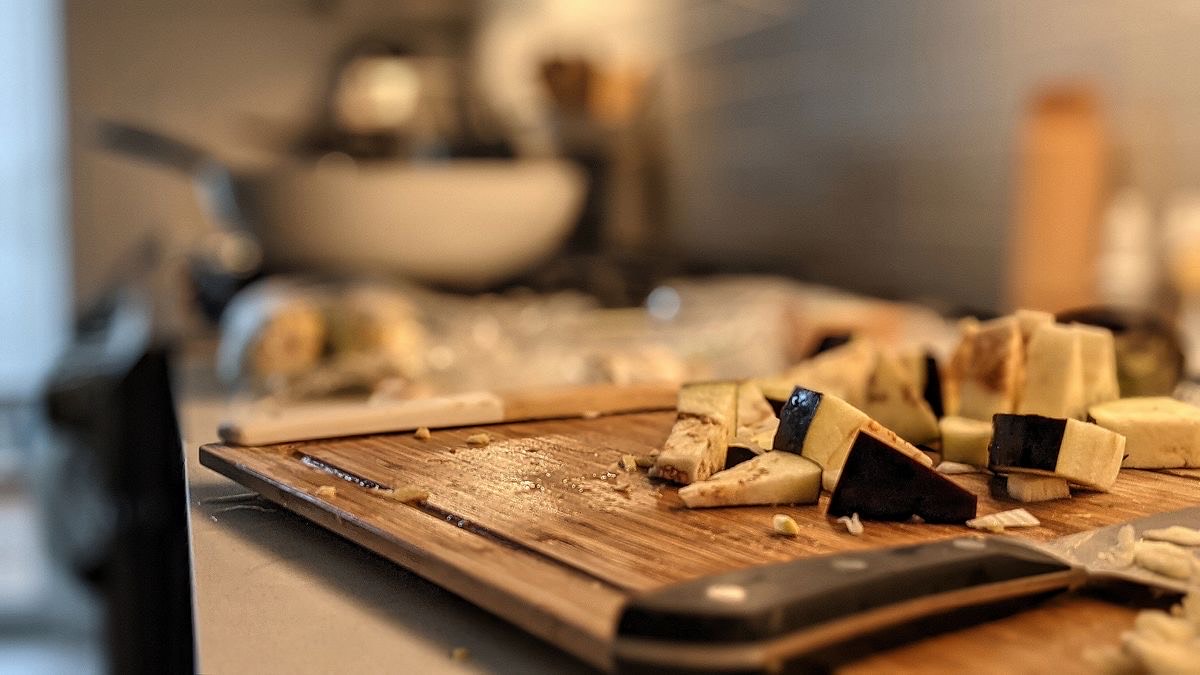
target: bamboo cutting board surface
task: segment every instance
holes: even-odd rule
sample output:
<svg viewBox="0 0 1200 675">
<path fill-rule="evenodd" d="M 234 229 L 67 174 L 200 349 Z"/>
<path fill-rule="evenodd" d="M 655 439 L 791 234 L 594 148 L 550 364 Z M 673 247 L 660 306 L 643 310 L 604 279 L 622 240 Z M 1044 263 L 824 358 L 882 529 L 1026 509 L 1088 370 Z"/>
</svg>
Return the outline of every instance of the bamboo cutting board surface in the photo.
<svg viewBox="0 0 1200 675">
<path fill-rule="evenodd" d="M 684 509 L 673 486 L 617 468 L 622 454 L 645 455 L 664 441 L 675 416 L 660 412 L 577 420 L 548 421 L 437 431 L 426 441 L 399 434 L 281 444 L 257 448 L 211 444 L 200 449 L 201 463 L 263 494 L 267 498 L 390 559 L 597 666 L 605 667 L 620 605 L 631 594 L 735 568 L 833 552 L 935 540 L 967 533 L 966 527 L 869 522 L 859 538 L 824 516 L 825 496 L 818 506 L 757 507 L 693 510 Z M 1008 619 L 925 641 L 862 662 L 892 669 L 938 663 L 986 670 L 996 657 L 996 645 L 1012 644 L 1005 671 L 1042 662 L 1056 648 L 1078 661 L 1080 645 L 1110 643 L 1129 622 L 1131 610 L 1073 597 Z M 1015 531 L 1013 535 L 1042 540 L 1200 503 L 1200 480 L 1191 474 L 1126 471 L 1111 493 L 1079 493 L 1075 498 L 1025 506 L 1043 522 L 1041 527 Z M 359 478 L 389 487 L 411 484 L 429 491 L 424 504 L 406 504 L 347 478 Z M 1017 506 L 988 497 L 986 476 L 975 474 L 952 478 L 980 496 L 980 515 Z M 771 533 L 771 516 L 779 511 L 793 516 L 802 528 L 792 539 Z M 963 640 L 988 640 L 989 649 L 944 650 Z M 468 446 L 467 436 L 483 431 L 493 439 L 487 446 Z M 1097 620 L 1112 626 L 1108 640 L 1093 625 Z M 334 486 L 336 494 L 318 497 L 321 486 Z M 1022 650 L 1025 637 L 1035 646 Z"/>
</svg>

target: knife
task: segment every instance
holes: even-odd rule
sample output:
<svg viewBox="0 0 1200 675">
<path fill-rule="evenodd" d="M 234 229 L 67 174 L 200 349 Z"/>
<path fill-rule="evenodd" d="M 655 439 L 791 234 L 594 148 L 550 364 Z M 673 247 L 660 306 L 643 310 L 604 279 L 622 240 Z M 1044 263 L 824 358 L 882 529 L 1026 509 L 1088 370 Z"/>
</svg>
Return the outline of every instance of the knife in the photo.
<svg viewBox="0 0 1200 675">
<path fill-rule="evenodd" d="M 1058 593 L 1092 584 L 1127 582 L 1169 593 L 1186 593 L 1188 584 L 1132 566 L 1122 567 L 1102 554 L 1116 549 L 1119 530 L 1128 523 L 1139 537 L 1145 530 L 1177 525 L 1200 527 L 1200 508 L 1190 508 L 1083 532 L 1042 543 L 995 535 L 969 536 L 916 545 L 830 555 L 744 569 L 677 584 L 631 599 L 620 613 L 612 659 L 622 673 L 820 672 L 870 651 L 1011 613 Z"/>
<path fill-rule="evenodd" d="M 481 391 L 448 396 L 396 401 L 327 401 L 295 404 L 267 410 L 253 409 L 241 412 L 220 425 L 217 434 L 226 443 L 252 446 L 346 436 L 407 431 L 421 427 L 438 428 L 675 409 L 678 385 L 667 383 L 640 384 L 607 384 L 493 392 Z"/>
</svg>

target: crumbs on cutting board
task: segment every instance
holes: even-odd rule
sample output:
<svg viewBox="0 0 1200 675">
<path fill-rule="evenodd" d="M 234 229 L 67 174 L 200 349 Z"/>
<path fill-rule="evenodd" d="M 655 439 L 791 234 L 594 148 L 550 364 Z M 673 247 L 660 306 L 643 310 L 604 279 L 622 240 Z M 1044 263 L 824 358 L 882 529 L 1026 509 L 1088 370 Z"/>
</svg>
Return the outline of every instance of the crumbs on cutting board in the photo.
<svg viewBox="0 0 1200 675">
<path fill-rule="evenodd" d="M 414 438 L 418 440 L 429 440 L 431 437 L 431 433 L 430 429 L 426 426 L 421 426 L 416 429 L 413 434 Z"/>
<path fill-rule="evenodd" d="M 380 491 L 392 500 L 404 503 L 414 503 L 427 501 L 429 496 L 428 490 L 409 485 L 396 485 L 389 491 Z"/>
<path fill-rule="evenodd" d="M 772 519 L 772 528 L 774 532 L 781 535 L 794 537 L 801 531 L 795 519 L 788 515 L 784 514 L 775 514 Z"/>
<path fill-rule="evenodd" d="M 320 497 L 329 498 L 336 496 L 337 492 L 336 487 L 328 485 L 323 485 L 318 487 L 315 494 Z"/>
<path fill-rule="evenodd" d="M 864 527 L 861 521 L 858 513 L 853 513 L 850 517 L 843 516 L 838 518 L 837 522 L 842 523 L 845 527 L 847 532 L 854 536 L 858 536 L 862 535 L 864 531 Z"/>
<path fill-rule="evenodd" d="M 470 434 L 465 440 L 468 445 L 475 446 L 486 446 L 491 442 L 491 438 L 489 434 L 485 432 L 479 432 L 481 433 Z"/>
</svg>

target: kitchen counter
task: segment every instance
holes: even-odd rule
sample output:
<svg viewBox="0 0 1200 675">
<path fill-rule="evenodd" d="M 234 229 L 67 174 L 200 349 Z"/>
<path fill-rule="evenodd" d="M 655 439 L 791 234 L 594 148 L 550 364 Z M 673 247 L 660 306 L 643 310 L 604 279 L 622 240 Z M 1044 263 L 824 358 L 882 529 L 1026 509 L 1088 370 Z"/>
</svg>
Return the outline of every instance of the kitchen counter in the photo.
<svg viewBox="0 0 1200 675">
<path fill-rule="evenodd" d="M 185 366 L 178 395 L 179 414 L 187 461 L 196 607 L 198 670 L 205 673 L 421 672 L 431 674 L 485 672 L 591 672 L 587 666 L 413 574 L 294 515 L 248 494 L 248 490 L 198 464 L 198 446 L 216 440 L 215 429 L 224 409 L 224 395 L 206 383 L 198 368 Z M 460 647 L 467 649 L 465 660 L 454 660 L 451 652 Z"/>
</svg>

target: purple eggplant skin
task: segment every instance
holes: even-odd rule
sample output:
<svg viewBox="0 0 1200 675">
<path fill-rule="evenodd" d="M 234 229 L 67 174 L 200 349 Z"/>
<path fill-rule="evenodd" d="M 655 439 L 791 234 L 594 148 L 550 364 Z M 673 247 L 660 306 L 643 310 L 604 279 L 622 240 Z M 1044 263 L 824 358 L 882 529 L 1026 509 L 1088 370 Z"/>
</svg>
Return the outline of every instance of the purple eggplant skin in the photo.
<svg viewBox="0 0 1200 675">
<path fill-rule="evenodd" d="M 823 398 L 821 393 L 801 387 L 796 387 L 779 413 L 780 422 L 773 443 L 773 449 L 801 454 L 806 436 Z"/>
<path fill-rule="evenodd" d="M 925 523 L 958 524 L 976 517 L 977 497 L 944 476 L 916 461 L 868 433 L 860 432 L 856 436 L 828 505 L 826 515 L 836 517 L 858 513 L 862 519 L 893 521 L 907 521 L 918 515 Z"/>
<path fill-rule="evenodd" d="M 728 446 L 725 463 L 722 469 L 728 469 L 758 456 L 760 453 L 743 446 L 732 444 Z"/>
<path fill-rule="evenodd" d="M 930 406 L 935 416 L 939 419 L 944 416 L 944 401 L 941 383 L 941 376 L 937 360 L 932 354 L 926 353 L 924 358 L 925 366 L 925 383 L 923 396 Z"/>
<path fill-rule="evenodd" d="M 989 446 L 989 466 L 993 471 L 1002 472 L 1007 468 L 1020 468 L 1053 471 L 1056 467 L 1068 420 L 1035 415 L 997 414 L 993 416 L 993 436 Z"/>
<path fill-rule="evenodd" d="M 1010 500 L 1012 499 L 1008 492 L 1007 485 L 1007 475 L 1001 474 L 995 474 L 990 477 L 988 482 L 989 494 L 993 499 L 1002 500 Z"/>
</svg>

